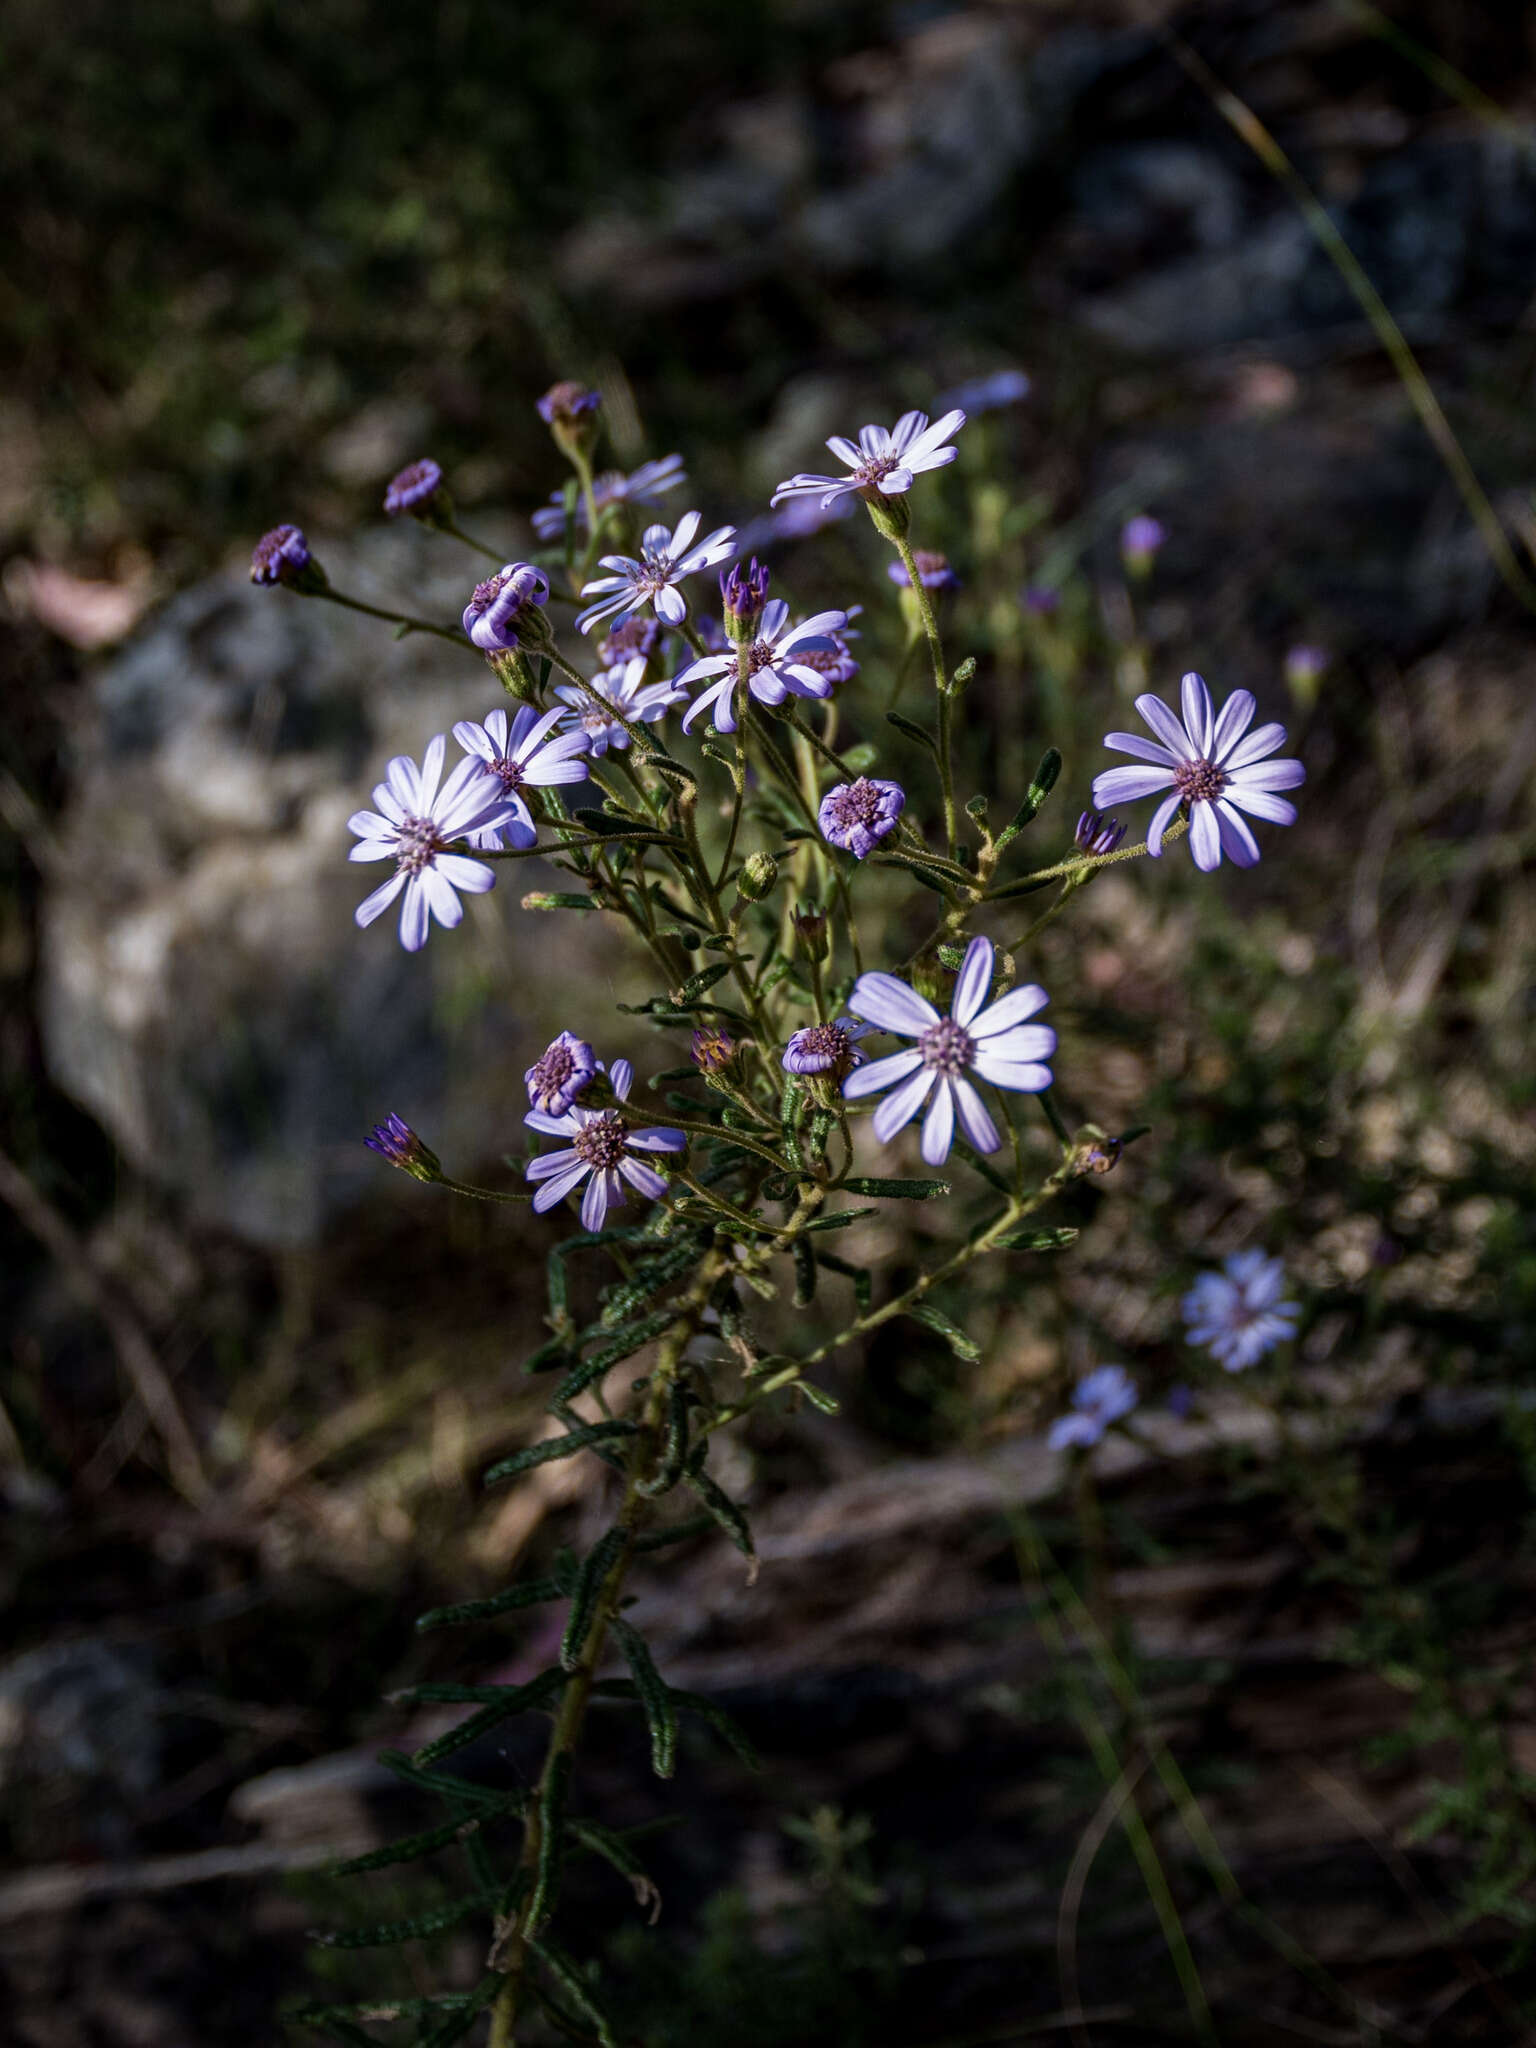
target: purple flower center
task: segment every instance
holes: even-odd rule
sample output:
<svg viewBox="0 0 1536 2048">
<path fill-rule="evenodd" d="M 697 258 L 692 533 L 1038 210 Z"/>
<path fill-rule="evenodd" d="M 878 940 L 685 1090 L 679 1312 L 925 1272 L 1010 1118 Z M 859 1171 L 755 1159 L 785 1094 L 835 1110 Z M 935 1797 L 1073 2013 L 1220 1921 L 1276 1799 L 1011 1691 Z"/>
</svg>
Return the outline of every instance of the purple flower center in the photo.
<svg viewBox="0 0 1536 2048">
<path fill-rule="evenodd" d="M 837 829 L 848 829 L 860 825 L 870 828 L 883 820 L 883 793 L 871 780 L 861 777 L 855 782 L 829 794 L 827 805 Z"/>
<path fill-rule="evenodd" d="M 853 473 L 851 481 L 860 495 L 876 500 L 883 495 L 878 489 L 879 481 L 900 466 L 900 459 L 894 452 L 882 455 L 869 457 L 862 461 Z"/>
<path fill-rule="evenodd" d="M 477 585 L 472 594 L 470 609 L 477 614 L 483 613 L 499 594 L 506 579 L 498 573 Z"/>
<path fill-rule="evenodd" d="M 916 1042 L 925 1066 L 949 1077 L 959 1076 L 972 1063 L 975 1051 L 974 1042 L 969 1033 L 951 1017 L 941 1019 L 922 1033 Z"/>
<path fill-rule="evenodd" d="M 581 1162 L 599 1172 L 615 1170 L 623 1156 L 627 1139 L 627 1124 L 617 1112 L 609 1111 L 590 1119 L 573 1138 L 573 1148 Z"/>
<path fill-rule="evenodd" d="M 765 668 L 770 667 L 776 659 L 776 649 L 772 643 L 762 640 L 756 640 L 751 643 L 748 653 L 748 668 L 749 676 L 755 676 Z"/>
<path fill-rule="evenodd" d="M 448 844 L 435 820 L 430 817 L 407 816 L 397 829 L 396 838 L 397 865 L 409 876 L 415 876 L 432 863 L 436 855 L 446 850 Z"/>
<path fill-rule="evenodd" d="M 802 1029 L 796 1036 L 799 1050 L 802 1054 L 837 1063 L 845 1057 L 849 1049 L 849 1042 L 846 1030 L 835 1024 L 826 1023 Z"/>
<path fill-rule="evenodd" d="M 628 620 L 609 634 L 599 651 L 605 665 L 611 667 L 619 666 L 629 658 L 638 655 L 650 657 L 660 636 L 655 620 L 636 617 Z"/>
<path fill-rule="evenodd" d="M 535 1099 L 555 1096 L 562 1091 L 576 1070 L 576 1063 L 568 1046 L 558 1042 L 550 1046 L 535 1064 L 529 1079 L 530 1092 Z"/>
<path fill-rule="evenodd" d="M 1210 760 L 1198 759 L 1179 763 L 1174 771 L 1174 783 L 1181 797 L 1188 802 L 1210 802 L 1215 800 L 1227 785 L 1230 778 Z"/>
<path fill-rule="evenodd" d="M 523 765 L 510 755 L 499 755 L 484 763 L 486 770 L 498 780 L 504 791 L 510 794 L 520 787 L 524 778 Z"/>
</svg>

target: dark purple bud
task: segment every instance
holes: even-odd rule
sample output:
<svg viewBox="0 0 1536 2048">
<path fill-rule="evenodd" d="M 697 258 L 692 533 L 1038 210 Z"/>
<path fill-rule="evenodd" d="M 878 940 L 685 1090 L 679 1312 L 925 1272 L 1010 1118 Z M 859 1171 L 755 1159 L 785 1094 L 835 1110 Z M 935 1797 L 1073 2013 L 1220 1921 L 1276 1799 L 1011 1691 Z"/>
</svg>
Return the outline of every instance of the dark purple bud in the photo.
<svg viewBox="0 0 1536 2048">
<path fill-rule="evenodd" d="M 719 574 L 719 585 L 724 606 L 726 634 L 732 640 L 749 641 L 755 637 L 756 626 L 766 604 L 770 573 L 766 566 L 760 566 L 755 556 L 745 571 L 739 563 Z"/>
<path fill-rule="evenodd" d="M 485 653 L 515 652 L 522 645 L 539 644 L 548 638 L 548 623 L 540 608 L 549 596 L 548 576 L 531 564 L 512 563 L 477 586 L 463 614 L 463 626 L 473 643 Z"/>
<path fill-rule="evenodd" d="M 831 843 L 853 853 L 857 859 L 865 859 L 879 841 L 894 829 L 905 804 L 904 791 L 894 782 L 861 777 L 852 783 L 834 786 L 821 801 L 817 817 L 823 835 Z"/>
<path fill-rule="evenodd" d="M 418 518 L 431 509 L 443 496 L 443 473 L 439 464 L 430 458 L 423 458 L 402 469 L 390 480 L 382 505 L 387 516 L 395 517 L 408 513 Z"/>
<path fill-rule="evenodd" d="M 363 1143 L 393 1165 L 424 1183 L 438 1182 L 442 1177 L 440 1163 L 436 1156 L 398 1115 L 391 1114 L 386 1122 L 376 1127 Z"/>
<path fill-rule="evenodd" d="M 325 586 L 324 574 L 310 554 L 304 533 L 296 525 L 284 524 L 268 531 L 258 541 L 252 555 L 250 574 L 253 583 L 265 586 L 280 584 L 306 593 Z"/>
<path fill-rule="evenodd" d="M 816 960 L 826 958 L 828 951 L 828 918 L 825 909 L 803 906 L 793 915 L 793 927 L 799 941 L 809 958 Z"/>
<path fill-rule="evenodd" d="M 1124 839 L 1126 829 L 1115 817 L 1106 817 L 1093 810 L 1087 810 L 1080 815 L 1074 836 L 1076 846 L 1085 853 L 1095 856 L 1103 856 L 1115 851 Z"/>
<path fill-rule="evenodd" d="M 960 580 L 944 554 L 934 551 L 918 549 L 913 552 L 921 586 L 929 592 L 953 591 L 961 587 Z M 898 559 L 887 564 L 887 574 L 891 581 L 901 587 L 909 587 L 910 581 L 905 565 Z"/>
<path fill-rule="evenodd" d="M 703 1026 L 693 1031 L 691 1043 L 691 1058 L 702 1074 L 713 1075 L 723 1071 L 733 1058 L 736 1051 L 735 1041 L 722 1028 Z"/>
<path fill-rule="evenodd" d="M 1060 608 L 1061 596 L 1059 589 L 1046 585 L 1031 584 L 1023 591 L 1023 602 L 1026 610 L 1037 616 L 1046 617 L 1054 614 Z"/>
</svg>

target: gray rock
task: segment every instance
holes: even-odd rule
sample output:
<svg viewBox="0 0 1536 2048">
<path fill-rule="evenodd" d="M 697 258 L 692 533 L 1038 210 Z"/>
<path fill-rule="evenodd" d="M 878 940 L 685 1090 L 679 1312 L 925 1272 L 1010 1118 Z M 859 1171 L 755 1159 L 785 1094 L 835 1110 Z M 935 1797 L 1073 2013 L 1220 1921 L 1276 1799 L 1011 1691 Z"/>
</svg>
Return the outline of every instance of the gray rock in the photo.
<svg viewBox="0 0 1536 2048">
<path fill-rule="evenodd" d="M 109 1853 L 122 1849 L 130 1838 L 134 1813 L 159 1782 L 161 1738 L 152 1667 L 143 1649 L 85 1639 L 43 1646 L 0 1665 L 0 1808 L 13 1841 L 25 1856 L 51 1856 L 78 1851 Z"/>
<path fill-rule="evenodd" d="M 443 1156 L 468 1163 L 510 1147 L 520 1130 L 522 1068 L 546 1040 L 560 986 L 568 985 L 575 921 L 523 914 L 516 899 L 551 879 L 540 862 L 512 868 L 491 896 L 470 901 L 464 925 L 410 958 L 399 948 L 392 915 L 359 932 L 352 911 L 383 870 L 349 865 L 347 823 L 397 751 L 419 758 L 428 739 L 461 718 L 483 716 L 500 694 L 478 656 L 420 634 L 397 642 L 383 624 L 229 574 L 182 594 L 96 679 L 73 748 L 73 790 L 42 909 L 41 1016 L 47 1062 L 58 1084 L 100 1119 L 135 1168 L 178 1193 L 193 1218 L 272 1248 L 312 1242 L 329 1214 L 388 1173 L 360 1141 L 391 1110 L 421 1129 Z M 475 578 L 459 549 L 412 528 L 379 531 L 354 546 L 321 550 L 334 583 L 358 596 L 450 622 Z M 553 971 L 519 977 L 511 962 L 527 946 Z M 527 993 L 519 1015 L 491 994 L 512 985 Z"/>
</svg>

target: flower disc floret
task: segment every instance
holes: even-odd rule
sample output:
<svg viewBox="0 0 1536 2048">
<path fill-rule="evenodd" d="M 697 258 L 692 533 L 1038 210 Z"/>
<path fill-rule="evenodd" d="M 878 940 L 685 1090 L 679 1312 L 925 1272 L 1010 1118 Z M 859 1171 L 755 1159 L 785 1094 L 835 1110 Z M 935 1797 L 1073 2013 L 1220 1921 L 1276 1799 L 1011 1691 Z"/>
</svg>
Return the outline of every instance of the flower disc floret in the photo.
<svg viewBox="0 0 1536 2048">
<path fill-rule="evenodd" d="M 1306 772 L 1300 760 L 1267 760 L 1287 739 L 1285 727 L 1272 723 L 1249 730 L 1257 702 L 1247 690 L 1234 691 L 1216 715 L 1204 680 L 1192 671 L 1182 678 L 1182 720 L 1155 695 L 1137 697 L 1136 709 L 1156 736 L 1155 742 L 1122 731 L 1106 734 L 1105 744 L 1152 765 L 1107 769 L 1093 780 L 1093 804 L 1100 809 L 1170 790 L 1148 826 L 1147 853 L 1159 857 L 1164 833 L 1181 805 L 1188 807 L 1191 853 L 1198 868 L 1214 871 L 1225 853 L 1237 866 L 1252 867 L 1261 856 L 1243 812 L 1283 826 L 1295 822 L 1295 807 L 1275 792 L 1303 784 Z"/>
<path fill-rule="evenodd" d="M 860 776 L 854 783 L 836 785 L 824 795 L 818 810 L 818 823 L 824 837 L 831 843 L 851 853 L 858 859 L 865 859 L 883 837 L 893 831 L 905 806 L 905 795 L 899 783 Z"/>
<path fill-rule="evenodd" d="M 534 1108 L 526 1115 L 525 1124 L 540 1132 L 569 1139 L 567 1147 L 531 1160 L 525 1173 L 529 1181 L 541 1183 L 533 1198 L 534 1211 L 544 1213 L 586 1181 L 580 1213 L 584 1230 L 601 1230 L 608 1209 L 626 1201 L 626 1185 L 648 1199 L 659 1199 L 667 1193 L 667 1180 L 634 1154 L 681 1152 L 687 1143 L 683 1131 L 667 1127 L 636 1128 L 623 1112 L 633 1080 L 633 1068 L 627 1060 L 614 1061 L 610 1077 L 618 1108 L 596 1110 L 574 1106 L 559 1116 Z"/>
<path fill-rule="evenodd" d="M 1052 1085 L 1047 1060 L 1057 1045 L 1055 1030 L 1028 1022 L 1049 1001 L 1045 991 L 1035 984 L 1014 989 L 987 1006 L 995 955 L 991 941 L 979 936 L 970 942 L 958 973 L 948 1018 L 896 976 L 878 972 L 861 975 L 849 999 L 849 1010 L 877 1028 L 916 1040 L 915 1047 L 864 1066 L 846 1078 L 844 1098 L 856 1099 L 887 1089 L 892 1091 L 874 1112 L 873 1129 L 881 1143 L 889 1142 L 927 1105 L 921 1140 L 922 1158 L 935 1167 L 947 1160 L 957 1122 L 963 1136 L 978 1153 L 995 1151 L 1002 1142 L 974 1082 L 1011 1090 L 1037 1093 Z"/>
<path fill-rule="evenodd" d="M 530 1107 L 549 1115 L 564 1115 L 600 1069 L 591 1045 L 567 1031 L 562 1031 L 549 1045 L 540 1057 L 524 1074 Z"/>
<path fill-rule="evenodd" d="M 845 1015 L 832 1022 L 803 1027 L 792 1034 L 781 1057 L 781 1064 L 787 1072 L 802 1076 L 828 1075 L 839 1081 L 867 1058 L 855 1041 L 869 1034 L 871 1027 Z"/>
<path fill-rule="evenodd" d="M 830 437 L 825 445 L 850 471 L 844 478 L 801 472 L 779 484 L 772 497 L 771 506 L 799 496 L 814 496 L 825 509 L 850 492 L 872 502 L 909 491 L 917 474 L 944 466 L 953 461 L 959 450 L 947 444 L 965 423 L 965 412 L 956 406 L 930 425 L 927 414 L 915 411 L 904 414 L 890 430 L 873 424 L 861 428 L 857 444 L 841 436 Z"/>
<path fill-rule="evenodd" d="M 747 642 L 747 686 L 752 698 L 775 707 L 791 696 L 826 698 L 832 693 L 833 680 L 809 663 L 808 656 L 835 653 L 833 635 L 847 623 L 846 612 L 825 610 L 791 627 L 786 602 L 773 598 L 764 606 L 755 636 Z M 699 658 L 674 679 L 680 690 L 707 678 L 709 686 L 694 699 L 681 721 L 686 733 L 706 711 L 710 722 L 721 733 L 737 730 L 738 655 L 734 648 Z"/>
<path fill-rule="evenodd" d="M 625 618 L 649 604 L 658 618 L 676 626 L 687 616 L 687 604 L 678 586 L 685 577 L 720 563 L 735 552 L 735 528 L 723 526 L 696 542 L 702 516 L 696 511 L 688 511 L 673 531 L 657 523 L 642 535 L 640 558 L 615 555 L 600 558 L 601 566 L 611 573 L 585 584 L 582 595 L 599 599 L 578 615 L 575 624 L 585 633 L 603 618 Z"/>
<path fill-rule="evenodd" d="M 425 945 L 432 917 L 448 929 L 461 923 L 464 909 L 456 892 L 483 893 L 495 885 L 494 869 L 450 849 L 460 839 L 475 845 L 499 844 L 500 829 L 514 817 L 513 805 L 479 759 L 462 760 L 439 788 L 446 750 L 445 738 L 439 734 L 430 742 L 420 769 L 406 756 L 394 757 L 374 793 L 375 811 L 356 812 L 347 823 L 359 840 L 348 856 L 358 862 L 394 859 L 395 875 L 365 899 L 354 915 L 359 926 L 368 927 L 397 897 L 402 897 L 399 932 L 402 946 L 413 952 Z"/>
<path fill-rule="evenodd" d="M 1255 1248 L 1228 1256 L 1221 1271 L 1202 1273 L 1180 1303 L 1189 1343 L 1207 1347 L 1228 1373 L 1245 1370 L 1294 1335 L 1300 1305 L 1280 1298 L 1286 1282 L 1283 1263 Z"/>
<path fill-rule="evenodd" d="M 1080 1379 L 1071 1395 L 1072 1411 L 1054 1420 L 1046 1436 L 1050 1449 L 1090 1448 L 1101 1440 L 1110 1425 L 1132 1411 L 1138 1404 L 1139 1394 L 1127 1371 L 1117 1364 L 1097 1368 Z"/>
<path fill-rule="evenodd" d="M 452 728 L 455 741 L 492 779 L 502 799 L 501 817 L 472 836 L 472 843 L 485 850 L 530 848 L 537 840 L 536 827 L 522 790 L 528 786 L 543 787 L 565 785 L 588 779 L 585 732 L 556 731 L 569 717 L 563 704 L 543 713 L 525 704 L 510 718 L 501 706 L 492 710 L 481 724 L 463 720 Z"/>
</svg>

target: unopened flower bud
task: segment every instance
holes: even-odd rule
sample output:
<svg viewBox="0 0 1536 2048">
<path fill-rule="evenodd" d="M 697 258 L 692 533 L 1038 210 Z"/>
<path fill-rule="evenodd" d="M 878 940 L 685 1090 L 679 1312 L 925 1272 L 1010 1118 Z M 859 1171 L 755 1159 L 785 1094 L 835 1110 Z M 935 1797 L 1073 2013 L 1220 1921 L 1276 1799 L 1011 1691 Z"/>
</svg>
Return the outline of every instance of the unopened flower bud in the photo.
<svg viewBox="0 0 1536 2048">
<path fill-rule="evenodd" d="M 1114 851 L 1124 839 L 1126 829 L 1115 817 L 1106 817 L 1093 810 L 1088 810 L 1080 814 L 1074 836 L 1074 842 L 1078 849 L 1092 856 L 1102 857 Z"/>
<path fill-rule="evenodd" d="M 378 1126 L 363 1142 L 393 1165 L 425 1184 L 442 1180 L 441 1166 L 437 1157 L 398 1115 L 391 1114 L 385 1123 Z"/>
<path fill-rule="evenodd" d="M 760 565 L 754 557 L 745 573 L 739 563 L 719 574 L 719 583 L 723 602 L 725 632 L 730 641 L 750 644 L 756 636 L 757 626 L 766 603 L 770 574 L 768 567 Z"/>
<path fill-rule="evenodd" d="M 452 512 L 440 465 L 430 458 L 422 458 L 399 471 L 389 482 L 383 502 L 384 512 L 391 518 L 407 514 L 430 526 L 451 518 Z"/>
<path fill-rule="evenodd" d="M 1159 521 L 1147 515 L 1138 515 L 1126 522 L 1120 533 L 1120 549 L 1122 560 L 1128 574 L 1138 579 L 1149 575 L 1156 557 L 1166 541 L 1166 530 Z"/>
<path fill-rule="evenodd" d="M 1284 668 L 1285 679 L 1293 699 L 1301 709 L 1309 711 L 1316 705 L 1320 684 L 1330 665 L 1329 653 L 1324 647 L 1302 643 L 1289 649 L 1285 657 Z"/>
<path fill-rule="evenodd" d="M 1108 1174 L 1118 1162 L 1122 1149 L 1122 1141 L 1110 1139 L 1095 1126 L 1085 1126 L 1077 1135 L 1070 1158 L 1070 1170 L 1074 1177 Z"/>
<path fill-rule="evenodd" d="M 596 439 L 598 411 L 601 405 L 601 393 L 574 380 L 561 380 L 552 386 L 537 402 L 537 409 L 561 451 L 570 459 L 576 454 L 585 454 Z"/>
<path fill-rule="evenodd" d="M 803 906 L 793 916 L 793 925 L 796 935 L 808 958 L 818 960 L 826 958 L 830 949 L 828 941 L 828 918 L 825 910 L 814 906 Z"/>
<path fill-rule="evenodd" d="M 270 530 L 262 536 L 253 550 L 250 572 L 251 582 L 261 586 L 283 585 L 299 594 L 314 594 L 327 588 L 328 580 L 322 568 L 310 553 L 304 533 L 296 525 L 284 524 Z"/>
<path fill-rule="evenodd" d="M 704 1075 L 712 1075 L 723 1071 L 733 1058 L 736 1050 L 735 1041 L 721 1027 L 701 1026 L 693 1031 L 690 1050 L 693 1062 Z"/>
<path fill-rule="evenodd" d="M 737 879 L 737 887 L 741 896 L 750 901 L 760 901 L 768 895 L 776 884 L 778 873 L 777 863 L 772 855 L 763 850 L 750 855 L 744 863 Z"/>
</svg>

